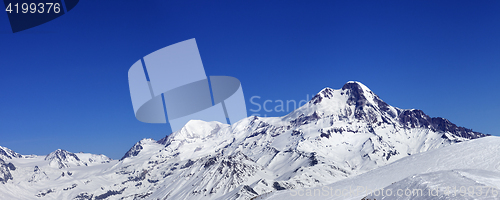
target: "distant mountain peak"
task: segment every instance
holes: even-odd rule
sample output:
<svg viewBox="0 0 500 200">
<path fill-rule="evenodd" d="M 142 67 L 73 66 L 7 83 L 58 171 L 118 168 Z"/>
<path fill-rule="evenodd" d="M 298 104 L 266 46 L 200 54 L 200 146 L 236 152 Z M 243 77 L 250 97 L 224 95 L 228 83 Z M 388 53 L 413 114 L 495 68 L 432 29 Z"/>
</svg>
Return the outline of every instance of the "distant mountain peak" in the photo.
<svg viewBox="0 0 500 200">
<path fill-rule="evenodd" d="M 158 143 L 161 144 L 161 141 L 158 141 L 158 142 L 150 138 L 146 138 L 144 139 L 143 139 L 138 142 L 131 147 L 120 160 L 121 161 L 125 159 L 126 158 L 137 156 L 144 148 L 144 146 L 150 145 L 154 145 Z M 164 138 L 164 139 L 169 137 L 168 136 Z"/>
<path fill-rule="evenodd" d="M 310 103 L 315 104 L 319 104 L 325 99 L 335 99 L 339 100 L 347 98 L 347 105 L 353 105 L 362 106 L 368 104 L 377 104 L 377 102 L 381 101 L 379 97 L 375 94 L 366 86 L 360 82 L 354 81 L 349 81 L 339 90 L 335 90 L 328 87 L 324 88 L 311 99 Z"/>
<path fill-rule="evenodd" d="M 385 107 L 384 103 L 375 93 L 371 91 L 368 87 L 361 83 L 356 81 L 349 81 L 342 87 L 342 91 L 347 95 L 348 95 L 348 99 L 347 104 L 350 105 L 356 105 L 356 107 L 363 106 L 369 104 L 376 106 L 380 106 Z"/>
<path fill-rule="evenodd" d="M 49 166 L 51 166 L 59 168 L 59 169 L 69 167 L 69 164 L 67 163 L 76 162 L 76 163 L 80 162 L 80 158 L 75 154 L 62 149 L 57 149 L 56 151 L 52 152 L 45 157 L 45 160 L 49 161 Z"/>
<path fill-rule="evenodd" d="M 327 87 L 323 89 L 312 98 L 309 102 L 313 104 L 317 104 L 321 102 L 322 100 L 326 98 L 327 99 L 332 99 L 330 98 L 334 97 L 334 92 L 335 90 L 328 87 Z"/>
<path fill-rule="evenodd" d="M 61 149 L 57 149 L 56 151 L 52 152 L 46 156 L 44 160 L 49 161 L 49 166 L 59 168 L 59 169 L 66 168 L 72 166 L 88 166 L 92 164 L 107 163 L 112 160 L 106 156 L 101 154 L 102 155 L 98 155 L 87 153 L 74 153 Z"/>
<path fill-rule="evenodd" d="M 287 115 L 287 119 L 294 120 L 302 115 L 312 119 L 317 117 L 311 117 L 315 112 L 317 116 L 324 117 L 330 117 L 335 116 L 339 120 L 356 119 L 369 121 L 370 123 L 389 122 L 398 115 L 399 110 L 389 105 L 382 100 L 364 84 L 356 81 L 349 81 L 340 89 L 335 90 L 327 87 L 323 89 L 310 100 L 309 103 L 294 111 Z"/>
<path fill-rule="evenodd" d="M 5 147 L 0 146 L 0 159 L 6 160 L 8 159 L 17 158 L 21 158 L 22 156 L 21 154 L 17 153 L 14 151 Z"/>
<path fill-rule="evenodd" d="M 74 157 L 78 160 L 80 159 L 75 155 L 75 154 L 62 149 L 58 149 L 53 152 L 52 152 L 45 157 L 45 160 L 59 159 L 66 160 L 69 156 Z"/>
<path fill-rule="evenodd" d="M 200 120 L 191 120 L 185 124 L 183 128 L 182 128 L 178 131 L 172 133 L 171 138 L 177 140 L 186 140 L 198 138 L 204 138 L 213 133 L 213 132 L 217 132 L 220 128 L 224 126 L 225 125 L 219 122 L 207 122 Z"/>
<path fill-rule="evenodd" d="M 486 136 L 486 135 L 461 127 L 457 126 L 446 119 L 437 117 L 433 118 L 427 115 L 423 111 L 416 109 L 402 109 L 395 107 L 389 105 L 362 83 L 355 81 L 349 81 L 340 89 L 335 90 L 327 87 L 323 89 L 312 98 L 309 103 L 290 113 L 285 118 L 297 125 L 314 122 L 321 118 L 331 118 L 337 121 L 344 121 L 348 122 L 355 121 L 368 123 L 371 127 L 386 126 L 388 125 L 406 128 L 425 128 L 444 133 L 443 138 L 453 141 L 463 141 L 467 139 L 473 139 Z"/>
</svg>

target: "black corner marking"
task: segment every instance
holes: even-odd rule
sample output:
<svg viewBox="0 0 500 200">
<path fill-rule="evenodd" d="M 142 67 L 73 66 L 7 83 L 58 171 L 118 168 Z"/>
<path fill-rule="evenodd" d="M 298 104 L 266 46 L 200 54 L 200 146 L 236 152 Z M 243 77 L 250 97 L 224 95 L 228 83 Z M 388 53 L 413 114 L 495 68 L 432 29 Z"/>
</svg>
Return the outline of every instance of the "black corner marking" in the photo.
<svg viewBox="0 0 500 200">
<path fill-rule="evenodd" d="M 7 13 L 11 27 L 13 33 L 19 32 L 27 29 L 35 27 L 53 20 L 65 14 L 64 7 L 64 2 L 68 11 L 74 8 L 78 4 L 79 0 L 65 0 L 63 3 L 62 0 L 4 0 L 5 10 L 3 10 Z"/>
</svg>

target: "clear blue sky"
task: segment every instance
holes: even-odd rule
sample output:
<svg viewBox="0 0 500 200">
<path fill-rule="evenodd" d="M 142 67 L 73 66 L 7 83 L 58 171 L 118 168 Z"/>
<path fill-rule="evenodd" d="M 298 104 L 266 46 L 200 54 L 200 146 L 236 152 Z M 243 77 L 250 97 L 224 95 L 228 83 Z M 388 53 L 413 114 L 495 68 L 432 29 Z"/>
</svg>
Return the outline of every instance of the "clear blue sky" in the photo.
<svg viewBox="0 0 500 200">
<path fill-rule="evenodd" d="M 166 125 L 142 123 L 135 119 L 129 94 L 127 75 L 129 67 L 140 58 L 160 48 L 191 38 L 196 38 L 207 75 L 226 75 L 238 78 L 242 83 L 248 109 L 258 109 L 248 101 L 253 96 L 260 96 L 259 104 L 266 100 L 302 100 L 326 87 L 337 89 L 350 79 L 362 82 L 389 104 L 401 108 L 418 108 L 433 117 L 444 117 L 457 124 L 480 132 L 499 135 L 500 91 L 500 1 L 302 1 L 281 0 L 197 1 L 82 1 L 72 10 L 61 17 L 35 28 L 12 34 L 6 12 L 0 13 L 0 56 L 1 60 L 0 87 L 0 144 L 23 154 L 47 154 L 59 148 L 74 152 L 102 153 L 118 160 L 133 144 L 143 138 L 160 139 L 169 133 Z M 279 117 L 286 112 L 259 113 Z"/>
</svg>

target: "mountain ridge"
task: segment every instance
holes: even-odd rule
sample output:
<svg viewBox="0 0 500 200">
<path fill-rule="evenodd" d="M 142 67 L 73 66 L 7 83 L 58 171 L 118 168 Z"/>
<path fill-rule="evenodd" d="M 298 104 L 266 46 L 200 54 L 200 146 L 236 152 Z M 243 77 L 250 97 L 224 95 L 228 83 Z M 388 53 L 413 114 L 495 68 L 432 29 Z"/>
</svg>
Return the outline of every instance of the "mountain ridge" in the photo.
<svg viewBox="0 0 500 200">
<path fill-rule="evenodd" d="M 38 174 L 46 173 L 41 182 L 53 181 L 53 188 L 39 187 L 44 192 L 55 190 L 46 197 L 82 197 L 79 199 L 93 199 L 97 196 L 102 197 L 130 197 L 188 199 L 247 199 L 270 192 L 298 188 L 314 187 L 328 184 L 372 170 L 411 155 L 448 146 L 456 143 L 487 136 L 456 125 L 443 118 L 431 118 L 420 110 L 392 107 L 381 99 L 367 87 L 358 82 L 348 82 L 340 89 L 324 88 L 305 105 L 282 117 L 265 118 L 253 116 L 241 120 L 230 126 L 218 122 L 190 121 L 180 130 L 157 141 L 150 139 L 144 139 L 138 142 L 119 160 L 100 163 L 87 167 L 73 159 L 69 167 L 47 167 L 47 165 L 36 165 Z M 63 190 L 67 185 L 77 184 L 78 191 L 87 191 L 76 193 L 71 190 Z M 23 177 L 19 174 L 12 173 L 14 179 L 9 179 L 6 184 L 12 183 Z M 82 177 L 83 184 L 76 182 L 76 177 Z M 65 153 L 66 158 L 75 158 L 69 153 Z M 81 175 L 85 171 L 94 175 Z M 19 160 L 12 160 L 17 167 Z M 66 160 L 60 155 L 58 161 Z M 69 172 L 71 176 L 61 176 Z"/>
</svg>

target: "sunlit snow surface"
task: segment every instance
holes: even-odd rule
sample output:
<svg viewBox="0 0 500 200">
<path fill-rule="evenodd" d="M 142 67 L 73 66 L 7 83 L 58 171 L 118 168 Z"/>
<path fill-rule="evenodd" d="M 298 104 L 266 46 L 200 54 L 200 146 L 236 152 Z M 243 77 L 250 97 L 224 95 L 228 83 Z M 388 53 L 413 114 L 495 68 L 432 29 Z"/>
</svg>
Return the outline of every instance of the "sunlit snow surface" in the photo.
<svg viewBox="0 0 500 200">
<path fill-rule="evenodd" d="M 248 117 L 230 126 L 218 122 L 190 121 L 180 130 L 160 140 L 144 139 L 135 144 L 121 160 L 111 160 L 105 156 L 57 150 L 46 156 L 22 156 L 6 148 L 1 148 L 0 177 L 0 196 L 4 199 L 204 199 L 249 199 L 254 197 L 276 199 L 316 199 L 320 197 L 291 196 L 290 192 L 305 188 L 320 188 L 325 185 L 334 189 L 342 189 L 359 186 L 371 189 L 390 187 L 405 187 L 412 184 L 432 190 L 437 185 L 446 183 L 425 178 L 437 176 L 447 177 L 451 180 L 463 181 L 456 174 L 468 174 L 469 179 L 483 181 L 485 185 L 498 184 L 497 179 L 486 180 L 486 171 L 443 171 L 436 175 L 418 175 L 413 179 L 404 179 L 417 174 L 449 170 L 474 168 L 489 171 L 500 171 L 499 147 L 500 142 L 497 136 L 468 141 L 484 135 L 458 127 L 446 120 L 430 118 L 421 111 L 412 109 L 408 110 L 393 107 L 387 104 L 365 86 L 357 82 L 348 82 L 341 90 L 326 88 L 322 90 L 305 105 L 285 116 L 268 118 Z M 331 196 L 319 198 L 347 199 L 361 199 L 369 193 L 360 193 L 352 196 Z"/>
<path fill-rule="evenodd" d="M 341 199 L 361 199 L 370 193 L 361 189 L 357 190 L 358 187 L 374 191 L 384 188 L 385 190 L 390 189 L 394 192 L 393 196 L 368 196 L 368 198 L 374 199 L 500 199 L 500 138 L 492 136 L 456 144 L 407 157 L 385 166 L 373 170 L 360 175 L 348 178 L 325 186 L 328 190 L 333 189 L 333 196 L 331 192 L 326 196 L 316 195 L 306 196 L 304 189 L 302 197 L 297 192 L 283 191 L 276 192 L 266 195 L 266 199 Z M 424 190 L 425 196 L 407 196 L 402 193 L 402 196 L 397 196 L 396 191 L 399 189 L 405 190 L 407 188 L 411 190 L 419 188 Z M 469 187 L 473 186 L 475 194 L 471 196 L 466 192 L 463 197 L 459 191 L 462 186 L 472 191 Z M 445 190 L 448 187 L 457 189 L 455 197 L 451 192 L 445 195 Z M 429 196 L 429 190 L 435 190 L 439 189 L 438 196 Z M 335 194 L 335 190 L 345 191 L 343 196 L 341 193 Z M 311 190 L 318 189 L 322 191 L 324 187 L 318 187 L 309 189 Z M 483 190 L 481 195 L 479 195 L 479 187 Z M 488 195 L 486 193 L 487 188 L 491 188 Z M 493 192 L 494 188 L 496 188 L 497 193 Z M 495 194 L 499 196 L 492 196 Z"/>
</svg>

